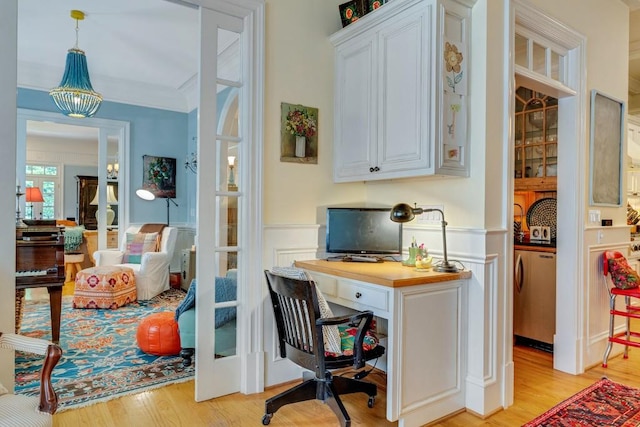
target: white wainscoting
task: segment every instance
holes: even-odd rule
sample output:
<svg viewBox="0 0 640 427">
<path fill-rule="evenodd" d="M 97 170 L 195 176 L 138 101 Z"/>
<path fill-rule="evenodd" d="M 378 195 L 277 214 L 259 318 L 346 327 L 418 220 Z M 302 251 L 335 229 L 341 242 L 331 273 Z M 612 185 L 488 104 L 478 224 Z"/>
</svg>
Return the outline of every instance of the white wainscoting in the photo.
<svg viewBox="0 0 640 427">
<path fill-rule="evenodd" d="M 511 316 L 511 296 L 503 291 L 507 282 L 505 267 L 511 258 L 507 258 L 509 233 L 504 230 L 489 232 L 485 230 L 447 228 L 449 259 L 456 260 L 473 273 L 468 282 L 468 297 L 467 354 L 460 356 L 466 360 L 467 368 L 463 386 L 466 390 L 466 407 L 480 414 L 487 414 L 501 408 L 505 404 L 504 396 L 512 395 L 511 385 L 503 394 L 504 384 L 513 384 L 513 373 L 511 351 L 511 328 L 504 329 L 506 313 Z M 320 233 L 324 228 L 317 225 L 286 225 L 282 226 L 265 226 L 263 267 L 291 265 L 295 260 L 313 259 L 324 256 L 323 237 Z M 301 374 L 300 369 L 290 362 L 279 357 L 272 312 L 265 283 L 263 290 L 265 319 L 264 326 L 266 360 L 265 387 L 299 378 Z M 442 236 L 440 227 L 414 227 L 404 226 L 403 242 L 409 243 L 414 235 L 418 243 L 424 243 L 435 258 L 442 257 Z M 407 257 L 408 248 L 402 258 Z M 472 351 L 474 357 L 467 357 Z"/>
</svg>

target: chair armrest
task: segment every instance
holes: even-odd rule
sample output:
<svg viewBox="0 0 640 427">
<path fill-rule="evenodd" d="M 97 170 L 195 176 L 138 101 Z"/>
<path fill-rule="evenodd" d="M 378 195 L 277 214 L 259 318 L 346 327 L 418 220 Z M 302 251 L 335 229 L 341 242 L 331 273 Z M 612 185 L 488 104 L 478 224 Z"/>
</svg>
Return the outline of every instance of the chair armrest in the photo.
<svg viewBox="0 0 640 427">
<path fill-rule="evenodd" d="M 354 364 L 353 363 L 354 369 L 361 369 L 365 364 L 363 344 L 366 333 L 370 328 L 373 317 L 373 311 L 367 310 L 352 315 L 340 316 L 328 318 L 317 319 L 316 324 L 318 326 L 323 326 L 345 324 L 351 325 L 357 328 L 356 334 L 354 338 L 354 346 L 353 350 Z"/>
<path fill-rule="evenodd" d="M 52 371 L 62 356 L 62 348 L 56 344 L 41 339 L 28 337 L 11 333 L 0 334 L 0 348 L 4 348 L 28 352 L 45 356 L 44 362 L 40 375 L 40 382 L 39 411 L 51 414 L 56 412 L 58 404 L 58 399 L 53 387 L 51 380 Z"/>
<path fill-rule="evenodd" d="M 165 252 L 147 252 L 142 255 L 140 265 L 140 272 L 143 274 L 155 274 L 161 270 L 168 268 L 170 260 Z"/>
<path fill-rule="evenodd" d="M 123 260 L 124 254 L 121 250 L 110 249 L 108 250 L 99 250 L 94 252 L 93 257 L 95 260 L 96 266 L 103 266 L 121 264 Z"/>
</svg>

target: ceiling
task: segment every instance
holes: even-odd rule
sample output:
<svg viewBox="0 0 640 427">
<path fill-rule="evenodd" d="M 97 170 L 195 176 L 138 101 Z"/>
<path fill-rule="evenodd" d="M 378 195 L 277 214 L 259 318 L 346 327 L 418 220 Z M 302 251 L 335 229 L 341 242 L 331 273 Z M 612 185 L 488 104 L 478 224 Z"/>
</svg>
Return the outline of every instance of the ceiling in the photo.
<svg viewBox="0 0 640 427">
<path fill-rule="evenodd" d="M 79 36 L 78 47 L 86 52 L 92 87 L 107 100 L 185 112 L 189 110 L 188 95 L 189 85 L 195 86 L 198 63 L 199 29 L 197 10 L 163 0 L 114 0 L 89 2 L 74 0 L 19 0 L 18 5 L 18 86 L 27 88 L 48 90 L 59 85 L 64 69 L 67 50 L 75 45 L 75 20 L 70 17 L 70 11 L 77 8 L 86 14 L 85 20 L 79 21 Z"/>
</svg>

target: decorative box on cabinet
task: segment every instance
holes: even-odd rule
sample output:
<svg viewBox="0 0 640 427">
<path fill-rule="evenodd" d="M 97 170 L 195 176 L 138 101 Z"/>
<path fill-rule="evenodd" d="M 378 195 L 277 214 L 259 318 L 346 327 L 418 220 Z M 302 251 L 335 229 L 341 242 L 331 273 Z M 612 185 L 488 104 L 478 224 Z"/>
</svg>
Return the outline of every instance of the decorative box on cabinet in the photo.
<svg viewBox="0 0 640 427">
<path fill-rule="evenodd" d="M 466 131 L 466 83 L 462 92 L 455 93 L 446 85 L 445 43 L 455 44 L 463 54 L 462 73 L 457 74 L 465 84 L 468 72 L 466 66 L 469 43 L 470 7 L 474 1 L 408 0 L 390 2 L 332 35 L 331 40 L 335 47 L 334 163 L 334 182 L 343 182 L 437 175 L 469 176 L 468 138 Z M 452 118 L 453 113 L 453 129 L 449 123 Z"/>
</svg>

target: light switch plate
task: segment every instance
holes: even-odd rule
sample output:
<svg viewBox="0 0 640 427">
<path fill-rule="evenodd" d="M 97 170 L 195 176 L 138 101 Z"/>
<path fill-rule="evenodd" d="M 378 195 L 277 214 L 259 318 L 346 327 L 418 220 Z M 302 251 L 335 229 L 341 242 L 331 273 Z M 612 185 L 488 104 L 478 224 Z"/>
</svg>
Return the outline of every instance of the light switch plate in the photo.
<svg viewBox="0 0 640 427">
<path fill-rule="evenodd" d="M 427 212 L 420 215 L 416 217 L 417 223 L 422 224 L 427 224 L 440 225 L 442 220 L 442 215 L 436 211 L 431 212 Z M 420 206 L 423 210 L 430 209 L 439 209 L 444 213 L 444 209 L 443 205 L 422 205 Z"/>
<path fill-rule="evenodd" d="M 588 211 L 589 215 L 589 223 L 594 224 L 601 225 L 601 214 L 600 210 L 590 210 Z"/>
</svg>

